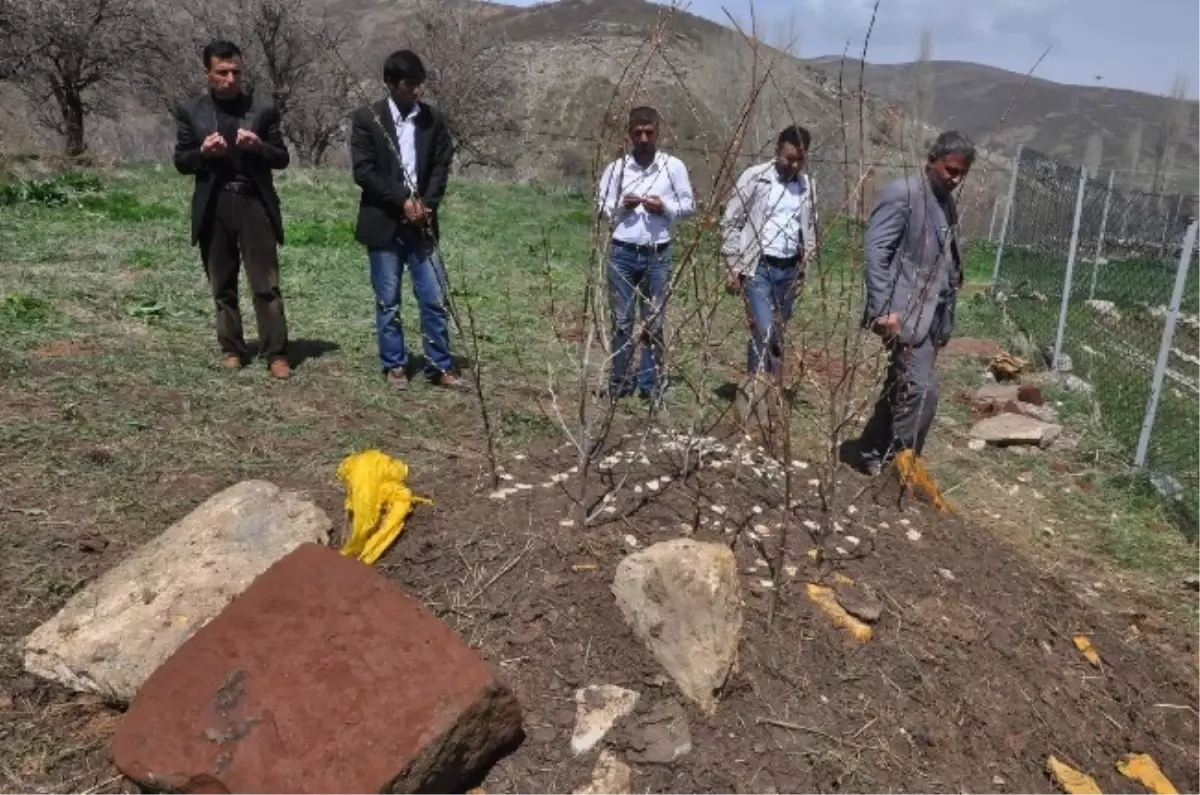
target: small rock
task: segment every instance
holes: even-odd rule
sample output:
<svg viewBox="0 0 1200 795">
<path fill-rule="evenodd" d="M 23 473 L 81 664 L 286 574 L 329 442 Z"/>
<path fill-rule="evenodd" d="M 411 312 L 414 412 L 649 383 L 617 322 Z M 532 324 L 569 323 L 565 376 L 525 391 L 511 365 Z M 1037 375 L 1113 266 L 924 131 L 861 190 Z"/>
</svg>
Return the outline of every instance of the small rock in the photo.
<svg viewBox="0 0 1200 795">
<path fill-rule="evenodd" d="M 638 548 L 640 544 L 638 540 L 635 536 L 631 534 L 627 534 L 624 538 L 625 542 L 629 547 L 634 548 Z"/>
<path fill-rule="evenodd" d="M 851 535 L 847 535 L 844 539 L 845 542 L 850 544 L 853 546 L 858 546 L 860 543 L 860 539 L 855 536 Z"/>
<path fill-rule="evenodd" d="M 974 451 L 979 451 L 984 449 L 988 444 L 982 439 L 975 439 L 973 438 L 968 440 L 968 448 Z"/>
<path fill-rule="evenodd" d="M 620 719 L 633 711 L 639 698 L 638 692 L 615 686 L 606 684 L 589 686 L 576 691 L 574 697 L 577 705 L 575 724 L 570 743 L 573 754 L 578 755 L 591 750 Z"/>
<path fill-rule="evenodd" d="M 649 480 L 645 485 L 646 489 L 652 492 L 657 492 L 660 488 L 660 484 L 658 480 Z"/>
<path fill-rule="evenodd" d="M 502 501 L 507 499 L 509 493 L 507 489 L 500 489 L 489 494 L 489 498 L 496 501 Z"/>
<path fill-rule="evenodd" d="M 1184 579 L 1183 586 L 1192 590 L 1200 590 L 1200 575 L 1192 575 Z"/>
<path fill-rule="evenodd" d="M 953 581 L 956 579 L 954 574 L 950 570 L 946 568 L 939 568 L 938 572 L 940 576 L 949 581 Z"/>
<path fill-rule="evenodd" d="M 1054 440 L 1061 432 L 1061 426 L 1042 422 L 1033 418 L 1015 414 L 1006 413 L 986 418 L 978 422 L 971 428 L 970 436 L 998 446 L 1021 445 L 1034 445 L 1045 446 Z"/>
<path fill-rule="evenodd" d="M 619 759 L 611 750 L 603 749 L 591 773 L 591 779 L 588 784 L 574 791 L 574 795 L 626 795 L 632 792 L 632 771 L 630 767 Z"/>
<path fill-rule="evenodd" d="M 906 532 L 906 536 L 911 542 L 916 542 L 920 540 L 922 536 L 920 532 L 914 529 L 910 529 Z"/>
<path fill-rule="evenodd" d="M 862 583 L 838 582 L 834 584 L 835 599 L 851 615 L 867 623 L 876 623 L 882 614 L 882 603 L 872 590 Z"/>
<path fill-rule="evenodd" d="M 575 523 L 573 519 L 564 519 L 559 522 L 559 526 L 566 528 L 573 527 Z"/>
<path fill-rule="evenodd" d="M 634 762 L 656 764 L 670 764 L 691 751 L 692 745 L 689 725 L 682 705 L 673 700 L 659 703 L 638 720 L 635 727 L 628 732 L 629 756 Z"/>
<path fill-rule="evenodd" d="M 1006 779 L 999 775 L 995 775 L 992 780 L 992 783 L 996 786 L 1002 786 L 1006 784 Z"/>
<path fill-rule="evenodd" d="M 654 544 L 645 551 L 629 555 L 618 564 L 611 587 L 624 620 L 686 695 L 710 715 L 717 708 L 716 694 L 721 690 L 736 660 L 742 619 L 741 600 L 735 558 L 726 544 L 701 543 L 687 538 Z"/>
</svg>

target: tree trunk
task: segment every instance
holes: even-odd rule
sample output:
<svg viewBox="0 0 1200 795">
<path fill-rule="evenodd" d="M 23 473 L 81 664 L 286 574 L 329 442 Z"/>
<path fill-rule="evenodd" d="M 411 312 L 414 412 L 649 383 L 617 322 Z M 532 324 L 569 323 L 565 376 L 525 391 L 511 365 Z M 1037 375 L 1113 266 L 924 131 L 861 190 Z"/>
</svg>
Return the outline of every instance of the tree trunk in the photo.
<svg viewBox="0 0 1200 795">
<path fill-rule="evenodd" d="M 82 155 L 86 150 L 83 102 L 79 92 L 69 88 L 63 90 L 60 95 L 59 100 L 64 122 L 64 153 L 70 157 L 76 157 Z"/>
</svg>

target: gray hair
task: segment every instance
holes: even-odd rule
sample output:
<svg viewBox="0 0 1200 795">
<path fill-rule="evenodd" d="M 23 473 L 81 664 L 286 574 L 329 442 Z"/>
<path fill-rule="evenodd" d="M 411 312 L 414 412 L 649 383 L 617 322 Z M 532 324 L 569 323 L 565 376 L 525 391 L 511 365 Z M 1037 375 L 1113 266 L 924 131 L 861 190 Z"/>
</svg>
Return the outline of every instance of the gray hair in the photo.
<svg viewBox="0 0 1200 795">
<path fill-rule="evenodd" d="M 939 134 L 930 147 L 928 155 L 929 161 L 937 160 L 950 155 L 959 155 L 965 158 L 969 166 L 973 164 L 976 154 L 976 147 L 969 137 L 963 132 L 950 130 Z"/>
</svg>

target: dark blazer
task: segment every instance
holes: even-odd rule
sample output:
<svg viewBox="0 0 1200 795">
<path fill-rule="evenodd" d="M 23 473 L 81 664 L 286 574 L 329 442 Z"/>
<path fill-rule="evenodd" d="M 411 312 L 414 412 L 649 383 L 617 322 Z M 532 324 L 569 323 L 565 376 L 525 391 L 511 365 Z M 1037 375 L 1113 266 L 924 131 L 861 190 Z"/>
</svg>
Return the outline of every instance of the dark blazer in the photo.
<svg viewBox="0 0 1200 795">
<path fill-rule="evenodd" d="M 351 120 L 350 154 L 354 181 L 362 189 L 356 228 L 356 239 L 367 248 L 382 248 L 392 245 L 404 220 L 403 205 L 412 195 L 405 181 L 399 160 L 397 134 L 389 103 L 386 98 L 369 107 L 362 107 L 355 111 Z M 454 152 L 451 135 L 442 115 L 423 101 L 415 120 L 416 129 L 415 144 L 417 155 L 417 196 L 431 211 L 431 224 L 435 240 L 438 235 L 438 207 L 444 196 Z"/>
<path fill-rule="evenodd" d="M 208 135 L 217 131 L 215 105 L 211 95 L 207 93 L 181 103 L 175 110 L 176 136 L 174 163 L 179 173 L 195 175 L 192 205 L 192 245 L 196 244 L 202 229 L 215 205 L 216 171 L 210 167 L 210 160 L 201 155 L 201 144 Z M 262 141 L 261 153 L 244 152 L 243 160 L 264 204 L 279 243 L 283 244 L 284 234 L 279 199 L 273 181 L 272 169 L 284 169 L 289 165 L 290 157 L 281 134 L 279 113 L 269 101 L 253 99 L 239 126 L 256 133 Z"/>
</svg>

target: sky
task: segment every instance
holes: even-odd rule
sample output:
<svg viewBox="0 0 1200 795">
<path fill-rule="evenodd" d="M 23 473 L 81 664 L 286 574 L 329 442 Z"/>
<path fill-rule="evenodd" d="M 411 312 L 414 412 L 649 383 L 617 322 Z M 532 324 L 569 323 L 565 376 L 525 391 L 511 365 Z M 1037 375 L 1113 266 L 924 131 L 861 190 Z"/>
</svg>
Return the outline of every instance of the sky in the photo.
<svg viewBox="0 0 1200 795">
<path fill-rule="evenodd" d="M 931 0 L 881 0 L 866 60 L 879 64 L 916 60 L 922 28 L 931 29 L 933 60 L 971 61 L 1025 74 L 1049 45 L 1051 50 L 1033 74 L 1057 82 L 1137 90 L 1157 94 L 1168 93 L 1177 72 L 1188 78 L 1188 96 L 1195 99 L 1200 89 L 1200 2 L 1193 0 Z M 875 0 L 755 0 L 754 9 L 761 26 L 768 23 L 775 30 L 787 29 L 793 19 L 800 55 L 805 58 L 842 53 L 848 40 L 851 54 L 859 57 Z M 748 19 L 749 0 L 679 0 L 688 11 L 727 24 L 725 8 L 737 19 Z M 529 6 L 534 0 L 506 0 L 507 4 Z M 773 44 L 769 31 L 762 38 Z"/>
</svg>

